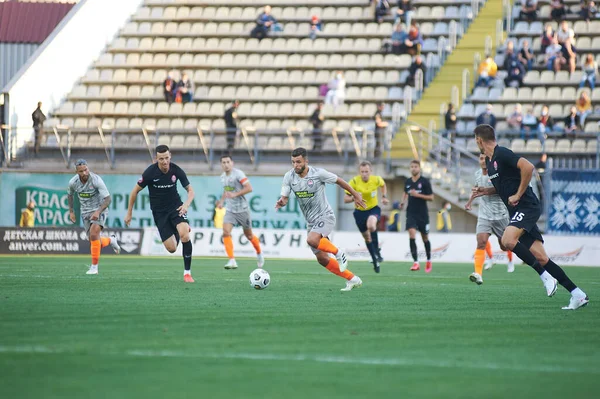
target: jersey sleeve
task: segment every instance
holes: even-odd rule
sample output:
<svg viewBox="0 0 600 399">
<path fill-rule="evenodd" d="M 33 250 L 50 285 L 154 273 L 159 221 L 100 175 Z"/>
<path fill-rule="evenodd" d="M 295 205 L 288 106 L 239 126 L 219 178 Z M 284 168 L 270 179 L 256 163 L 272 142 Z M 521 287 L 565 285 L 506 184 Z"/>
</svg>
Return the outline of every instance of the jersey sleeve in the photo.
<svg viewBox="0 0 600 399">
<path fill-rule="evenodd" d="M 422 194 L 426 195 L 430 195 L 433 194 L 432 187 L 430 182 L 428 179 L 424 179 L 422 191 Z"/>
<path fill-rule="evenodd" d="M 190 183 L 186 174 L 180 167 L 177 167 L 176 172 L 176 176 L 179 180 L 182 186 L 182 187 L 187 188 L 190 184 Z"/>
<path fill-rule="evenodd" d="M 377 183 L 378 187 L 381 187 L 385 186 L 385 183 L 384 179 L 380 176 L 376 177 L 378 178 Z"/>
<path fill-rule="evenodd" d="M 151 168 L 147 168 L 143 173 L 139 180 L 137 181 L 137 185 L 142 188 L 142 189 L 146 187 L 151 178 L 149 170 Z"/>
<path fill-rule="evenodd" d="M 348 182 L 351 187 L 356 191 L 357 190 L 356 181 L 356 177 L 355 177 Z M 346 190 L 344 190 L 346 195 L 352 195 Z"/>
<path fill-rule="evenodd" d="M 285 197 L 289 197 L 290 196 L 291 188 L 291 181 L 290 174 L 289 172 L 284 176 L 281 189 L 281 196 Z"/>
<path fill-rule="evenodd" d="M 501 163 L 502 163 L 511 167 L 516 168 L 519 160 L 521 157 L 516 154 L 511 150 L 507 148 L 499 148 L 500 152 L 500 158 L 499 156 Z"/>
<path fill-rule="evenodd" d="M 236 174 L 236 178 L 239 182 L 239 183 L 243 185 L 249 181 L 247 177 L 244 172 L 238 169 Z"/>
<path fill-rule="evenodd" d="M 73 180 L 70 180 L 68 185 L 67 190 L 68 195 L 73 195 L 75 190 L 74 189 L 73 184 Z"/>
<path fill-rule="evenodd" d="M 321 181 L 328 184 L 334 184 L 337 182 L 338 176 L 333 173 L 327 171 L 327 170 L 323 169 L 319 169 L 317 173 L 318 176 Z"/>
<path fill-rule="evenodd" d="M 107 188 L 104 181 L 103 180 L 100 176 L 97 176 L 96 185 L 99 194 L 101 198 L 105 198 L 110 196 L 110 193 Z"/>
</svg>

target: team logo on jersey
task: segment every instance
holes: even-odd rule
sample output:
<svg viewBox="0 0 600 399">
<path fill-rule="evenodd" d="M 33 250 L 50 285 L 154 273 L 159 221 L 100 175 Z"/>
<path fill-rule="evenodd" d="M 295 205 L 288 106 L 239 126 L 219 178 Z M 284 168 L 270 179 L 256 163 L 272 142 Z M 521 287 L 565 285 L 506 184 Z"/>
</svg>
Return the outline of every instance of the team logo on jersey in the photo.
<svg viewBox="0 0 600 399">
<path fill-rule="evenodd" d="M 422 188 L 422 184 L 420 182 L 418 185 L 418 189 L 421 189 Z"/>
<path fill-rule="evenodd" d="M 175 183 L 177 179 L 175 175 L 172 175 L 171 179 L 173 183 Z"/>
<path fill-rule="evenodd" d="M 313 187 L 314 183 L 315 182 L 311 179 L 309 179 L 307 183 L 307 184 L 309 187 Z"/>
<path fill-rule="evenodd" d="M 496 169 L 498 168 L 497 161 L 494 161 L 493 165 L 495 170 Z"/>
</svg>

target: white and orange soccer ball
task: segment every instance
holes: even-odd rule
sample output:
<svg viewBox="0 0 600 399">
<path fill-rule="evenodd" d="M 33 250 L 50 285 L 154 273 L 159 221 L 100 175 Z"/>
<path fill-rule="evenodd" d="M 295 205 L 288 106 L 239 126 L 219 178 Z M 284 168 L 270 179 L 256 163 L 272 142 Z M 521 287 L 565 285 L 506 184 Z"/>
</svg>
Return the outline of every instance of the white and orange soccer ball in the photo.
<svg viewBox="0 0 600 399">
<path fill-rule="evenodd" d="M 250 285 L 254 288 L 258 290 L 266 289 L 269 285 L 271 280 L 269 274 L 266 270 L 258 268 L 251 272 L 249 279 Z"/>
</svg>

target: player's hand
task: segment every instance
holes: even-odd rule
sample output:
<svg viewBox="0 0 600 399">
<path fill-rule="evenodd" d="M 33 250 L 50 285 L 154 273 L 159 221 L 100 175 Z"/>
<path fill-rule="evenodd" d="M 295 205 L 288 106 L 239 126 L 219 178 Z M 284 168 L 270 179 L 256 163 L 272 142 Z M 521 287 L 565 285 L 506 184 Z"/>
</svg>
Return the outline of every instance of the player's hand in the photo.
<svg viewBox="0 0 600 399">
<path fill-rule="evenodd" d="M 181 205 L 181 206 L 177 208 L 178 213 L 179 211 L 179 216 L 185 216 L 183 215 L 187 214 L 188 206 L 184 204 Z"/>
<path fill-rule="evenodd" d="M 125 222 L 126 227 L 129 227 L 132 219 L 132 217 L 131 213 L 127 213 L 124 219 L 124 224 Z"/>
<path fill-rule="evenodd" d="M 382 198 L 382 204 L 384 205 L 388 205 L 389 203 L 389 199 L 385 198 Z"/>
<path fill-rule="evenodd" d="M 508 200 L 509 205 L 513 206 L 513 207 L 518 205 L 519 201 L 520 201 L 520 197 L 516 194 L 509 197 Z"/>
<path fill-rule="evenodd" d="M 70 211 L 69 216 L 70 221 L 74 224 L 76 221 L 75 213 L 72 211 Z"/>
<path fill-rule="evenodd" d="M 233 192 L 228 191 L 226 192 L 225 193 L 225 197 L 229 199 L 235 198 L 235 196 Z"/>
<path fill-rule="evenodd" d="M 288 202 L 288 199 L 286 198 L 281 198 L 276 202 L 275 207 L 275 209 L 279 209 L 286 206 Z"/>
<path fill-rule="evenodd" d="M 399 207 L 399 210 L 403 210 L 405 205 L 405 204 L 406 203 L 402 202 Z"/>
<path fill-rule="evenodd" d="M 221 201 L 217 201 L 215 205 L 217 209 L 218 207 L 220 210 L 223 206 L 223 203 Z"/>
<path fill-rule="evenodd" d="M 363 196 L 359 193 L 356 193 L 358 194 L 354 196 L 354 202 L 357 207 L 365 209 L 366 208 L 366 204 L 362 197 Z"/>
<path fill-rule="evenodd" d="M 470 211 L 468 210 L 472 210 L 471 202 L 469 202 L 465 204 L 464 209 Z"/>
<path fill-rule="evenodd" d="M 473 187 L 472 190 L 472 196 L 473 198 L 477 198 L 482 196 L 485 195 L 484 192 L 484 187 Z"/>
<path fill-rule="evenodd" d="M 97 211 L 96 211 L 90 216 L 90 220 L 98 220 L 100 215 L 101 214 Z"/>
</svg>

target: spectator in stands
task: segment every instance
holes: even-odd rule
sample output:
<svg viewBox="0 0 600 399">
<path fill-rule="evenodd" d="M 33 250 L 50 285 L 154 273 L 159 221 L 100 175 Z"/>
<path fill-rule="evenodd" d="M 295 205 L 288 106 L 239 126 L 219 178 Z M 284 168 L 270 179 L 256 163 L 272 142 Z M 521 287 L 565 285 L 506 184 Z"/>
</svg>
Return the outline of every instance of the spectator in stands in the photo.
<svg viewBox="0 0 600 399">
<path fill-rule="evenodd" d="M 403 16 L 405 18 L 404 22 L 406 26 L 411 26 L 412 17 L 414 14 L 414 8 L 412 4 L 412 0 L 398 0 L 398 7 L 396 19 L 396 23 L 400 23 Z"/>
<path fill-rule="evenodd" d="M 486 54 L 485 58 L 480 64 L 478 68 L 478 73 L 479 77 L 476 86 L 489 87 L 492 83 L 495 78 L 497 73 L 498 67 L 494 60 L 490 54 Z"/>
<path fill-rule="evenodd" d="M 547 47 L 551 45 L 553 41 L 555 34 L 553 30 L 552 25 L 548 24 L 547 24 L 541 38 L 541 51 L 542 53 L 546 53 L 546 51 Z"/>
<path fill-rule="evenodd" d="M 34 131 L 34 153 L 37 155 L 39 152 L 39 148 L 40 148 L 44 133 L 44 127 L 43 125 L 46 119 L 45 115 L 41 109 L 42 105 L 42 102 L 38 102 L 37 107 L 32 114 L 32 118 Z M 2 134 L 1 129 L 0 130 L 0 134 Z"/>
<path fill-rule="evenodd" d="M 487 104 L 486 109 L 486 110 L 477 117 L 476 122 L 477 125 L 486 124 L 492 126 L 495 130 L 497 121 L 496 117 L 493 113 L 493 108 L 492 104 Z"/>
<path fill-rule="evenodd" d="M 533 136 L 536 136 L 538 132 L 538 125 L 539 123 L 537 118 L 533 115 L 533 111 L 531 107 L 529 107 L 526 112 L 526 113 L 523 117 L 521 125 L 521 139 L 528 139 Z"/>
<path fill-rule="evenodd" d="M 537 6 L 538 0 L 521 0 L 521 8 L 519 16 L 519 20 L 535 21 L 538 15 Z"/>
<path fill-rule="evenodd" d="M 193 99 L 194 86 L 193 82 L 189 78 L 187 73 L 183 72 L 181 79 L 177 84 L 177 92 L 178 90 L 177 96 L 181 96 L 181 102 L 185 104 L 191 102 Z"/>
<path fill-rule="evenodd" d="M 397 232 L 401 231 L 400 208 L 400 202 L 398 201 L 394 201 L 393 203 L 392 210 L 389 216 L 388 220 L 387 231 L 392 232 Z"/>
<path fill-rule="evenodd" d="M 577 113 L 577 108 L 573 105 L 570 110 L 570 114 L 564 118 L 564 129 L 567 136 L 571 134 L 575 135 L 578 131 L 580 123 L 579 116 Z"/>
<path fill-rule="evenodd" d="M 408 38 L 404 43 L 406 47 L 406 52 L 411 55 L 420 54 L 423 43 L 423 39 L 419 28 L 415 21 L 412 21 L 408 33 Z"/>
<path fill-rule="evenodd" d="M 514 48 L 514 42 L 511 40 L 507 42 L 507 46 L 505 52 L 505 57 L 503 66 L 505 70 L 509 70 L 510 69 L 513 62 L 518 61 L 518 55 Z"/>
<path fill-rule="evenodd" d="M 313 15 L 311 19 L 310 36 L 311 39 L 314 40 L 317 38 L 317 34 L 322 31 L 322 23 L 318 16 L 317 15 Z"/>
<path fill-rule="evenodd" d="M 385 134 L 386 129 L 388 126 L 388 122 L 384 121 L 382 113 L 385 107 L 385 103 L 377 103 L 377 110 L 374 116 L 375 128 L 374 134 L 375 136 L 375 155 L 374 153 L 375 158 L 379 158 L 381 154 L 382 149 L 382 145 Z"/>
<path fill-rule="evenodd" d="M 449 140 L 456 134 L 457 122 L 457 118 L 456 114 L 455 109 L 452 103 L 449 103 L 447 111 L 445 115 L 445 124 L 446 134 Z"/>
<path fill-rule="evenodd" d="M 404 24 L 398 23 L 395 27 L 394 33 L 393 31 L 391 38 L 392 53 L 398 55 L 406 53 L 407 48 L 404 43 L 408 40 L 408 34 L 404 28 Z"/>
<path fill-rule="evenodd" d="M 271 6 L 266 5 L 263 12 L 260 14 L 256 20 L 256 25 L 251 32 L 250 35 L 252 38 L 256 38 L 259 40 L 261 40 L 267 36 L 270 31 L 274 29 L 277 22 L 275 18 L 271 14 Z"/>
<path fill-rule="evenodd" d="M 582 72 L 583 72 L 581 80 L 579 87 L 583 89 L 588 82 L 592 91 L 595 88 L 596 76 L 598 73 L 598 66 L 592 54 L 587 54 L 585 59 L 582 64 Z"/>
<path fill-rule="evenodd" d="M 451 218 L 449 212 L 451 209 L 451 205 L 449 201 L 444 201 L 442 208 L 438 211 L 436 223 L 437 230 L 442 233 L 450 233 L 452 229 L 452 225 Z"/>
<path fill-rule="evenodd" d="M 574 31 L 573 29 L 569 27 L 569 23 L 567 20 L 563 20 L 560 25 L 558 30 L 557 30 L 556 34 L 558 41 L 559 44 L 564 46 L 565 41 L 571 40 L 571 43 L 574 47 L 575 41 L 575 36 Z"/>
<path fill-rule="evenodd" d="M 377 3 L 375 9 L 375 22 L 380 23 L 384 22 L 383 21 L 385 16 L 390 14 L 391 8 L 391 7 L 388 0 L 377 0 Z"/>
<path fill-rule="evenodd" d="M 545 54 L 545 59 L 546 65 L 548 70 L 553 70 L 556 72 L 560 71 L 562 65 L 566 64 L 566 60 L 563 56 L 562 50 L 562 46 L 558 42 L 556 35 L 553 38 L 552 42 L 546 49 Z"/>
<path fill-rule="evenodd" d="M 26 227 L 30 228 L 34 227 L 35 223 L 35 216 L 34 212 L 36 203 L 32 200 L 30 200 L 25 209 L 22 211 L 21 216 L 19 223 L 19 227 Z"/>
<path fill-rule="evenodd" d="M 323 102 L 318 102 L 317 106 L 312 114 L 309 119 L 313 127 L 312 135 L 313 141 L 313 151 L 321 151 L 322 147 L 322 129 L 324 120 L 324 116 L 322 110 L 323 106 Z"/>
<path fill-rule="evenodd" d="M 583 19 L 588 23 L 591 19 L 595 17 L 598 11 L 594 1 L 588 0 L 582 0 L 581 3 L 581 7 L 580 14 Z"/>
<path fill-rule="evenodd" d="M 510 130 L 514 132 L 515 131 L 521 131 L 522 124 L 523 120 L 522 107 L 520 103 L 516 103 L 518 104 L 515 104 L 514 110 L 507 118 L 507 123 Z"/>
<path fill-rule="evenodd" d="M 235 144 L 235 140 L 237 133 L 239 121 L 239 117 L 237 113 L 237 109 L 239 106 L 239 100 L 234 100 L 229 108 L 225 111 L 224 116 L 225 123 L 226 127 L 226 133 L 227 147 L 228 151 L 232 151 Z"/>
<path fill-rule="evenodd" d="M 554 130 L 554 121 L 552 117 L 549 113 L 549 109 L 547 105 L 543 105 L 540 116 L 538 119 L 539 125 L 538 123 L 538 128 L 539 136 L 545 138 L 548 134 Z M 542 143 L 545 141 L 541 139 Z"/>
<path fill-rule="evenodd" d="M 576 68 L 576 63 L 577 57 L 576 50 L 574 46 L 572 46 L 572 39 L 568 39 L 563 44 L 561 49 L 563 57 L 570 73 L 574 72 Z"/>
<path fill-rule="evenodd" d="M 409 68 L 409 75 L 405 83 L 410 86 L 414 87 L 416 83 L 416 79 L 417 71 L 422 71 L 423 83 L 424 83 L 425 76 L 426 70 L 426 65 L 424 64 L 420 55 L 417 55 Z"/>
<path fill-rule="evenodd" d="M 567 14 L 567 10 L 565 6 L 564 0 L 551 0 L 550 4 L 551 10 L 551 16 L 553 20 L 558 21 L 563 20 Z"/>
<path fill-rule="evenodd" d="M 167 77 L 163 83 L 163 89 L 165 100 L 169 105 L 175 101 L 176 87 L 177 83 L 174 79 L 173 77 L 173 73 L 169 71 L 167 74 Z"/>
<path fill-rule="evenodd" d="M 529 46 L 529 42 L 528 40 L 524 40 L 522 44 L 522 48 L 519 52 L 518 57 L 519 61 L 525 66 L 527 71 L 531 70 L 535 61 L 535 56 L 533 52 Z"/>
<path fill-rule="evenodd" d="M 544 152 L 541 156 L 539 161 L 534 166 L 540 176 L 545 172 L 547 159 L 547 154 L 545 153 Z"/>
<path fill-rule="evenodd" d="M 515 57 L 507 67 L 508 76 L 504 80 L 506 87 L 514 86 L 513 82 L 517 82 L 517 87 L 523 87 L 523 80 L 526 72 L 524 67 L 522 63 L 517 59 Z"/>
<path fill-rule="evenodd" d="M 333 104 L 334 110 L 339 105 L 343 105 L 345 98 L 345 92 L 346 82 L 342 71 L 337 71 L 334 77 L 328 84 L 328 89 L 327 94 L 325 98 L 325 104 Z"/>
<path fill-rule="evenodd" d="M 585 126 L 585 121 L 587 117 L 592 111 L 592 106 L 590 97 L 586 91 L 582 91 L 579 97 L 576 102 L 575 107 L 576 105 L 577 114 L 579 117 L 579 125 L 581 130 L 583 130 Z"/>
</svg>

